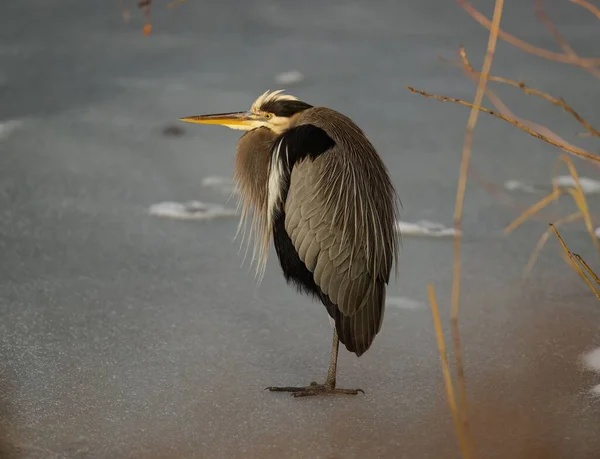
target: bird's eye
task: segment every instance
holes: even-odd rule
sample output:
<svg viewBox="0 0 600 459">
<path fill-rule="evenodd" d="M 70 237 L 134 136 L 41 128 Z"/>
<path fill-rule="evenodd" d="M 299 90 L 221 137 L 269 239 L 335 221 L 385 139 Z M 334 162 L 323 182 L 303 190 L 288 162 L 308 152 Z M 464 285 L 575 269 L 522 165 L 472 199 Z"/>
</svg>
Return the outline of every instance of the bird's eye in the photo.
<svg viewBox="0 0 600 459">
<path fill-rule="evenodd" d="M 270 113 L 266 113 L 264 116 L 265 119 L 270 120 L 273 116 L 274 115 Z"/>
</svg>

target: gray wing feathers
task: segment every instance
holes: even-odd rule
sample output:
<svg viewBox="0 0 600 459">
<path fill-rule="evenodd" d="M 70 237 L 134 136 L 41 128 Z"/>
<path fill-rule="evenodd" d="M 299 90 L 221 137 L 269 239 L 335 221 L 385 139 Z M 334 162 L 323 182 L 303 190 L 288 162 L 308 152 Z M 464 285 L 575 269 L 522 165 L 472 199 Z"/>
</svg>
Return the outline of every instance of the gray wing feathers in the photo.
<svg viewBox="0 0 600 459">
<path fill-rule="evenodd" d="M 350 351 L 355 352 L 359 355 L 368 349 L 380 328 L 383 317 L 385 293 L 385 285 L 378 274 L 371 271 L 365 248 L 355 242 L 349 234 L 342 234 L 343 230 L 335 220 L 335 205 L 330 205 L 332 197 L 324 192 L 322 176 L 325 172 L 327 157 L 330 153 L 326 153 L 313 161 L 307 160 L 295 165 L 291 174 L 289 190 L 285 206 L 285 228 L 302 261 L 313 274 L 314 281 L 338 310 L 333 314 L 340 339 Z"/>
</svg>

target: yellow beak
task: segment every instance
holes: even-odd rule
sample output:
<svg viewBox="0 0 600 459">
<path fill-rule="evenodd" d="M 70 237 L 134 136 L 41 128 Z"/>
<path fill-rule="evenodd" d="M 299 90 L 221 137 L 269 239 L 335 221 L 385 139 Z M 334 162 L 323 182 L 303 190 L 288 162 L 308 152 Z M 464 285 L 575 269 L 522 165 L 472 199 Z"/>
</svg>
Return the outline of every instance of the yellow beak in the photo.
<svg viewBox="0 0 600 459">
<path fill-rule="evenodd" d="M 215 114 L 191 116 L 179 118 L 180 121 L 199 124 L 211 124 L 235 126 L 238 125 L 251 125 L 254 118 L 250 112 L 233 112 L 229 113 Z"/>
</svg>

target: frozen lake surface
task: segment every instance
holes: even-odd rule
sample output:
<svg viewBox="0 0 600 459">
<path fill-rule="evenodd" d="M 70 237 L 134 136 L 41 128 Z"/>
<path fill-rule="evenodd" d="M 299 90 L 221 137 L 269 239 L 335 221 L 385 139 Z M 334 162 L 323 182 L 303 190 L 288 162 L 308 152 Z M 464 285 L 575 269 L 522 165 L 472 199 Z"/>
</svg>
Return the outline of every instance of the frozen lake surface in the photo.
<svg viewBox="0 0 600 459">
<path fill-rule="evenodd" d="M 281 75 L 294 69 L 303 75 L 289 91 L 312 104 L 331 106 L 349 115 L 366 131 L 388 166 L 403 203 L 403 222 L 433 221 L 451 225 L 467 109 L 410 94 L 405 86 L 472 100 L 475 86 L 459 70 L 437 59 L 455 57 L 459 45 L 464 43 L 474 65 L 480 67 L 488 33 L 454 3 L 446 1 L 352 1 L 190 0 L 173 9 L 155 1 L 151 36 L 142 36 L 142 11 L 132 10 L 132 23 L 124 24 L 116 1 L 3 0 L 0 16 L 0 458 L 268 459 L 459 458 L 427 300 L 426 284 L 433 281 L 447 326 L 452 270 L 452 238 L 404 237 L 399 279 L 389 287 L 390 302 L 382 330 L 369 351 L 359 359 L 341 349 L 338 373 L 339 386 L 364 389 L 367 394 L 345 398 L 295 398 L 262 390 L 268 385 L 302 385 L 326 377 L 332 331 L 324 308 L 286 285 L 273 255 L 260 287 L 236 240 L 237 218 L 195 219 L 161 218 L 148 212 L 153 204 L 201 202 L 236 209 L 228 187 L 202 185 L 206 177 L 232 177 L 237 133 L 224 128 L 183 125 L 179 136 L 162 133 L 181 116 L 245 109 Z M 522 211 L 469 182 L 465 204 L 461 320 L 471 420 L 481 458 L 589 459 L 600 457 L 598 373 L 587 354 L 600 346 L 600 304 L 560 257 L 557 242 L 551 238 L 531 276 L 522 281 L 521 272 L 548 219 L 532 219 L 507 238 L 502 230 Z M 498 120 L 482 114 L 475 135 L 472 163 L 478 174 L 502 188 L 507 180 L 549 185 L 558 151 Z M 598 81 L 582 70 L 532 57 L 501 41 L 492 73 L 515 78 L 567 100 L 598 128 Z M 575 136 L 583 129 L 558 108 L 504 86 L 497 90 L 512 111 L 558 130 L 573 143 L 598 151 L 592 140 Z M 572 46 L 583 56 L 597 57 L 600 25 L 586 10 L 566 2 L 543 2 Z M 544 26 L 535 21 L 533 1 L 508 2 L 502 22 L 507 31 L 544 48 L 558 49 Z M 593 248 L 581 222 L 561 230 L 570 248 L 597 266 Z M 556 218 L 575 212 L 568 196 L 547 211 Z M 540 194 L 505 191 L 524 207 L 535 203 Z M 598 180 L 598 170 L 576 161 L 584 176 Z M 491 17 L 493 2 L 479 1 L 474 4 Z M 597 195 L 589 195 L 590 205 L 597 212 Z"/>
</svg>

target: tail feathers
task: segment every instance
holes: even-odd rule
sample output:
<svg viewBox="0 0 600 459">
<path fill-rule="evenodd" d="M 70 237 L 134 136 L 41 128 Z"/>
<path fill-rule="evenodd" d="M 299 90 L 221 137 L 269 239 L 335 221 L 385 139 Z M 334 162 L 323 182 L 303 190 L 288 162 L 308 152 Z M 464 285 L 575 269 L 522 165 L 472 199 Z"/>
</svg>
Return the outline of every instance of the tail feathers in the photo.
<svg viewBox="0 0 600 459">
<path fill-rule="evenodd" d="M 366 300 L 362 307 L 354 314 L 350 316 L 343 315 L 335 305 L 331 304 L 332 307 L 328 307 L 329 311 L 334 313 L 335 324 L 339 340 L 346 348 L 349 352 L 353 352 L 359 357 L 369 349 L 377 334 L 380 331 L 383 320 L 386 287 L 384 283 L 378 281 L 372 285 L 367 294 Z"/>
</svg>

